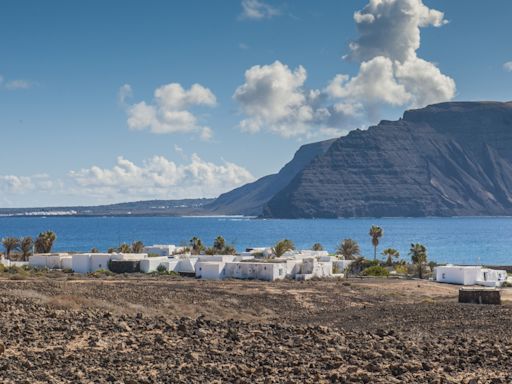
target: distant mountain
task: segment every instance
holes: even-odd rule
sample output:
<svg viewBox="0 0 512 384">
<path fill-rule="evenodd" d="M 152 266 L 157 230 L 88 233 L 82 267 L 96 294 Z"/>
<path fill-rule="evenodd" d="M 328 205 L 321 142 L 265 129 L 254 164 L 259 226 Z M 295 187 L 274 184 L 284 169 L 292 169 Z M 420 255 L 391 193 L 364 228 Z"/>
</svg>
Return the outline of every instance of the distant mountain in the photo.
<svg viewBox="0 0 512 384">
<path fill-rule="evenodd" d="M 107 205 L 93 206 L 58 207 L 36 208 L 8 208 L 0 209 L 0 216 L 117 216 L 132 215 L 141 216 L 145 215 L 150 216 L 169 216 L 192 215 L 199 215 L 204 213 L 203 210 L 204 205 L 210 203 L 215 199 L 183 199 L 181 200 L 156 200 L 122 203 Z"/>
<path fill-rule="evenodd" d="M 236 214 L 240 214 L 250 216 L 260 216 L 263 212 L 263 207 L 272 197 L 289 184 L 294 177 L 315 158 L 325 153 L 336 139 L 332 139 L 301 146 L 294 156 L 292 160 L 288 163 L 276 174 L 269 175 L 219 196 L 215 201 L 205 206 L 206 209 L 214 213 L 219 213 L 231 215 Z"/>
<path fill-rule="evenodd" d="M 290 218 L 376 216 L 447 216 L 470 215 L 512 215 L 512 103 L 486 102 L 453 102 L 439 104 L 405 112 L 403 118 L 397 121 L 384 121 L 366 131 L 356 130 L 336 140 L 325 153 L 315 159 L 295 176 L 287 186 L 273 196 L 265 206 L 264 215 L 270 217 Z"/>
</svg>

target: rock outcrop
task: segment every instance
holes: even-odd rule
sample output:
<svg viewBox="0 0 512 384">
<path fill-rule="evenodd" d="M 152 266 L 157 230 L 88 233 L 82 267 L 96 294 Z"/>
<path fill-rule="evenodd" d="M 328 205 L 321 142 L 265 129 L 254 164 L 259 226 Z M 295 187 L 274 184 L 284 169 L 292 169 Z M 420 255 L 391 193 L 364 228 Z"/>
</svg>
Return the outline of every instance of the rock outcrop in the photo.
<svg viewBox="0 0 512 384">
<path fill-rule="evenodd" d="M 269 175 L 219 196 L 214 202 L 206 205 L 205 209 L 212 211 L 214 213 L 237 215 L 257 216 L 262 214 L 264 205 L 276 194 L 290 183 L 292 179 L 314 159 L 326 152 L 335 139 L 303 145 L 295 154 L 292 160 L 288 163 L 276 174 Z"/>
<path fill-rule="evenodd" d="M 439 104 L 405 112 L 404 117 L 397 121 L 384 121 L 366 130 L 356 130 L 336 140 L 326 153 L 316 158 L 293 178 L 290 183 L 269 200 L 264 209 L 264 216 L 288 218 L 334 217 L 431 216 L 512 215 L 512 103 L 484 102 L 454 102 Z"/>
</svg>

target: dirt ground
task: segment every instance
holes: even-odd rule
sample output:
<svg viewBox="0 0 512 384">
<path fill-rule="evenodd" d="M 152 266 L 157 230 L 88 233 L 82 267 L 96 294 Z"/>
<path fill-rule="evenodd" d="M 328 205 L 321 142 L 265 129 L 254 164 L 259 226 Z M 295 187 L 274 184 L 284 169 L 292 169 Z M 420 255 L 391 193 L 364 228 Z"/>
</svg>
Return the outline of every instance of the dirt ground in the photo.
<svg viewBox="0 0 512 384">
<path fill-rule="evenodd" d="M 297 282 L 225 281 L 206 281 L 166 276 L 144 277 L 81 278 L 57 275 L 19 280 L 0 279 L 0 338 L 5 350 L 0 356 L 0 383 L 116 382 L 120 383 L 229 382 L 290 382 L 443 383 L 512 383 L 512 290 L 502 290 L 503 306 L 457 304 L 458 287 L 417 280 L 358 279 Z"/>
</svg>

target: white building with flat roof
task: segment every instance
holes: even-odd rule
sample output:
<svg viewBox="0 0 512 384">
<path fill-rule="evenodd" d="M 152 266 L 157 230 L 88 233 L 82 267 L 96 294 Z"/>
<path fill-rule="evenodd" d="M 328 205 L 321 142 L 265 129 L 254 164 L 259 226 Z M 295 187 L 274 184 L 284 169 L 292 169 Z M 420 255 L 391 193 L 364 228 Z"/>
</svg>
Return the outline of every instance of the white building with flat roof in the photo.
<svg viewBox="0 0 512 384">
<path fill-rule="evenodd" d="M 500 287 L 507 279 L 507 272 L 504 270 L 495 270 L 487 268 L 483 268 L 482 266 L 462 266 L 452 265 L 448 265 L 435 267 L 434 275 L 436 282 L 463 285 L 479 285 L 491 287 Z"/>
</svg>

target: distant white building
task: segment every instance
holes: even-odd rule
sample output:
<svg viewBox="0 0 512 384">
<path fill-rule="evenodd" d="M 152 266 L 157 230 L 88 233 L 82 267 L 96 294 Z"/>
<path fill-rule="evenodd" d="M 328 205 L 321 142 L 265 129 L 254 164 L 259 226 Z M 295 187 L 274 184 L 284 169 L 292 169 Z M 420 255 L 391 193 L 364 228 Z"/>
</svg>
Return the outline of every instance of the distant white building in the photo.
<svg viewBox="0 0 512 384">
<path fill-rule="evenodd" d="M 163 245 L 158 244 L 150 246 L 145 246 L 143 250 L 143 251 L 149 255 L 167 256 L 168 257 L 173 255 L 176 250 L 176 246 L 171 244 L 169 245 Z"/>
<path fill-rule="evenodd" d="M 480 267 L 482 266 L 467 266 L 448 265 L 444 266 L 439 266 L 434 269 L 434 276 L 436 281 L 442 283 L 446 283 L 462 285 L 479 285 L 491 287 L 500 287 L 507 279 L 507 272 L 504 270 L 496 270 Z"/>
<path fill-rule="evenodd" d="M 109 270 L 109 262 L 112 260 L 143 260 L 148 258 L 148 255 L 144 253 L 140 254 L 122 253 L 81 253 L 77 254 L 72 254 L 71 268 L 74 272 L 83 274 L 95 272 L 99 270 Z"/>
<path fill-rule="evenodd" d="M 270 281 L 286 279 L 286 263 L 248 261 L 246 262 L 229 262 L 225 264 L 225 270 L 224 275 L 226 278 L 247 279 L 253 279 Z"/>
<path fill-rule="evenodd" d="M 35 254 L 29 257 L 29 266 L 36 268 L 61 269 L 71 269 L 72 256 L 67 253 L 48 253 L 46 254 Z"/>
</svg>

